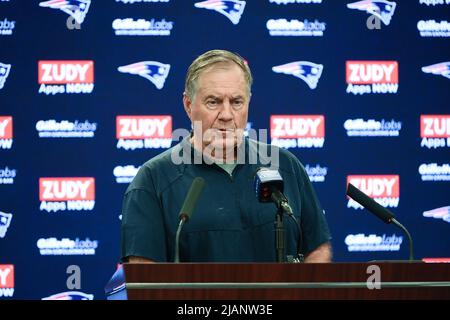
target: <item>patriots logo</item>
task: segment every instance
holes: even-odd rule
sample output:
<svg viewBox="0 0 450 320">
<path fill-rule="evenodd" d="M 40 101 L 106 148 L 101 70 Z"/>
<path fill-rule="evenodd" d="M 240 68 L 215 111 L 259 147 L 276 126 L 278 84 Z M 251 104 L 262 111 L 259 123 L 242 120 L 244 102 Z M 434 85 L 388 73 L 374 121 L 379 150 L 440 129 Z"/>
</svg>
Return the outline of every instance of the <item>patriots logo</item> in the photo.
<svg viewBox="0 0 450 320">
<path fill-rule="evenodd" d="M 141 76 L 149 80 L 155 85 L 157 89 L 162 89 L 169 72 L 170 68 L 170 64 L 163 64 L 159 62 L 153 61 L 143 61 L 128 65 L 122 66 L 118 68 L 118 71 L 124 73 L 128 73 Z"/>
<path fill-rule="evenodd" d="M 90 294 L 86 294 L 82 292 L 76 291 L 67 291 L 69 292 L 64 292 L 52 295 L 48 297 L 43 298 L 40 300 L 93 300 L 94 295 Z"/>
<path fill-rule="evenodd" d="M 447 222 L 450 223 L 450 206 L 444 206 L 446 207 L 442 207 L 427 211 L 424 211 L 423 214 L 424 217 L 430 217 L 438 219 L 442 219 Z"/>
<path fill-rule="evenodd" d="M 243 13 L 246 3 L 245 1 L 235 0 L 208 0 L 206 1 L 198 2 L 193 5 L 198 8 L 202 8 L 216 11 L 226 16 L 234 25 L 238 24 L 241 17 Z"/>
<path fill-rule="evenodd" d="M 381 20 L 385 25 L 389 25 L 392 17 L 394 13 L 397 3 L 383 0 L 375 1 L 377 0 L 362 0 L 364 1 L 359 1 L 352 3 L 347 4 L 347 8 L 351 9 L 355 9 L 365 11 L 370 14 L 375 16 Z"/>
<path fill-rule="evenodd" d="M 437 75 L 441 75 L 449 79 L 450 79 L 450 62 L 441 62 L 443 63 L 439 63 L 428 66 L 422 67 L 421 70 L 425 73 L 429 73 Z"/>
<path fill-rule="evenodd" d="M 10 64 L 6 64 L 0 63 L 0 89 L 2 89 L 3 88 L 7 77 L 8 77 L 10 70 L 11 66 Z"/>
<path fill-rule="evenodd" d="M 277 73 L 281 73 L 285 74 L 292 75 L 301 79 L 306 82 L 310 89 L 316 89 L 318 81 L 322 73 L 323 65 L 314 63 L 307 61 L 298 61 L 272 67 L 272 71 Z"/>
<path fill-rule="evenodd" d="M 4 238 L 6 234 L 8 228 L 11 222 L 12 218 L 12 214 L 8 213 L 5 213 L 0 211 L 0 238 Z"/>
<path fill-rule="evenodd" d="M 73 17 L 78 24 L 82 24 L 88 11 L 91 1 L 92 0 L 50 0 L 39 3 L 39 6 L 43 7 L 47 7 L 55 9 L 59 9 Z"/>
</svg>

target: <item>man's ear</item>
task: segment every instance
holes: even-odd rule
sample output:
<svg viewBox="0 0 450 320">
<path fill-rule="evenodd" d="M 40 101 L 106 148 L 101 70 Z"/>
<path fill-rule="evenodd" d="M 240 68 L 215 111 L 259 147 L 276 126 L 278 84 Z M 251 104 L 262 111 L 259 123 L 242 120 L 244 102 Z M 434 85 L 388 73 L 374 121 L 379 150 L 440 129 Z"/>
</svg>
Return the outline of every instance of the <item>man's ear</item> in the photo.
<svg viewBox="0 0 450 320">
<path fill-rule="evenodd" d="M 192 102 L 188 95 L 187 95 L 185 91 L 183 94 L 183 102 L 184 108 L 189 118 L 192 120 L 191 117 L 191 112 Z"/>
</svg>

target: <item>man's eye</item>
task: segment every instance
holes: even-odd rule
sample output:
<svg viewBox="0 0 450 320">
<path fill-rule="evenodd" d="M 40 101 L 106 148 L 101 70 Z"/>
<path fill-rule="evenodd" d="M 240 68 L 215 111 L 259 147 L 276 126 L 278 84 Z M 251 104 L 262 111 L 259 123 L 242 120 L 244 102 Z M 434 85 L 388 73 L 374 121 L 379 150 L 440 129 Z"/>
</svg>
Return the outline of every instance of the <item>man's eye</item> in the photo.
<svg viewBox="0 0 450 320">
<path fill-rule="evenodd" d="M 238 108 L 242 106 L 243 105 L 243 101 L 241 100 L 236 100 L 232 102 L 233 107 Z"/>
<path fill-rule="evenodd" d="M 208 107 L 216 107 L 218 106 L 218 102 L 215 100 L 208 100 L 206 103 Z"/>
</svg>

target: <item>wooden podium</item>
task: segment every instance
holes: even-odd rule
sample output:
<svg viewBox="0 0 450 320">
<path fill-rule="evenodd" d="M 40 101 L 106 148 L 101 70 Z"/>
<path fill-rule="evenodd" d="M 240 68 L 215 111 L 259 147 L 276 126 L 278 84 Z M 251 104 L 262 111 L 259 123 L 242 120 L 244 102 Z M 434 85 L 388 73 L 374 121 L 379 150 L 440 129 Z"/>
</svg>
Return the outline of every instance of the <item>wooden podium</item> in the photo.
<svg viewBox="0 0 450 320">
<path fill-rule="evenodd" d="M 220 263 L 156 263 L 125 264 L 119 267 L 104 289 L 108 300 L 124 299 L 135 300 L 159 300 L 163 299 L 176 300 L 288 300 L 313 299 L 450 299 L 450 264 L 440 263 L 372 262 L 368 263 L 291 264 L 287 263 L 224 264 Z M 379 279 L 374 275 L 379 270 Z"/>
</svg>

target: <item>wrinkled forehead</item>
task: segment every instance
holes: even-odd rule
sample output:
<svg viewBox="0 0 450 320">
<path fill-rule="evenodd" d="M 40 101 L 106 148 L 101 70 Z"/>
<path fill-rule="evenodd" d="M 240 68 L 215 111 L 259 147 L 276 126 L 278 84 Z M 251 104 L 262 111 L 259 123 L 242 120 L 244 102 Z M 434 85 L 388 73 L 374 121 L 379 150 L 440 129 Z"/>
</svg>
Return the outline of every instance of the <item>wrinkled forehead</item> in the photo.
<svg viewBox="0 0 450 320">
<path fill-rule="evenodd" d="M 220 90 L 231 91 L 235 94 L 241 93 L 245 93 L 249 90 L 246 82 L 244 73 L 238 65 L 231 63 L 219 63 L 209 67 L 201 72 L 197 80 L 197 90 L 199 91 Z"/>
<path fill-rule="evenodd" d="M 198 78 L 202 78 L 208 75 L 223 71 L 230 71 L 235 70 L 240 71 L 240 75 L 244 78 L 244 73 L 242 69 L 236 64 L 234 62 L 230 61 L 231 62 L 218 62 L 209 66 L 199 72 Z"/>
</svg>

